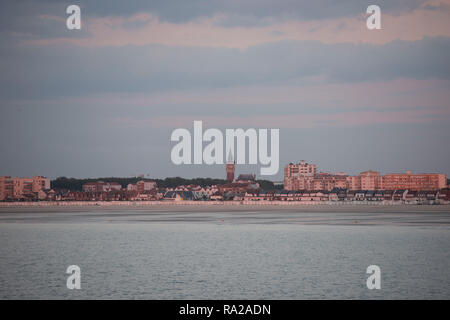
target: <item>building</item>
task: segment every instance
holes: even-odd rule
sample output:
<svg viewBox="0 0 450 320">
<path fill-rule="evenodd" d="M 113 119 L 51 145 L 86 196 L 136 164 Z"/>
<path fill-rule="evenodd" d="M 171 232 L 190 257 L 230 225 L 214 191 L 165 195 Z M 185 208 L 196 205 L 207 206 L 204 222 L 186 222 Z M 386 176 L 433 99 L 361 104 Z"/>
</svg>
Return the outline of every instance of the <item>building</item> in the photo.
<svg viewBox="0 0 450 320">
<path fill-rule="evenodd" d="M 0 201 L 8 199 L 12 199 L 14 196 L 14 178 L 12 178 L 8 176 L 3 176 L 1 177 L 0 178 Z"/>
<path fill-rule="evenodd" d="M 294 176 L 287 178 L 285 177 L 284 185 L 284 189 L 289 190 L 312 190 L 313 188 L 313 177 L 305 176 Z"/>
<path fill-rule="evenodd" d="M 259 184 L 257 183 L 244 183 L 235 182 L 231 183 L 228 183 L 220 185 L 218 185 L 218 191 L 222 194 L 224 194 L 228 192 L 239 193 L 245 193 L 250 190 L 259 190 L 260 188 Z"/>
<path fill-rule="evenodd" d="M 155 189 L 157 185 L 156 186 L 156 182 L 152 181 L 147 181 L 141 180 L 136 183 L 137 187 L 137 191 L 140 193 L 142 193 L 145 191 L 149 191 Z"/>
<path fill-rule="evenodd" d="M 254 174 L 239 174 L 238 179 L 237 177 L 236 182 L 254 182 L 256 179 L 256 175 Z"/>
<path fill-rule="evenodd" d="M 347 189 L 347 179 L 346 181 L 347 175 L 344 173 L 339 173 L 333 174 L 325 173 L 321 173 L 315 174 L 310 180 L 310 190 L 318 191 L 322 190 L 323 191 L 330 191 L 334 189 Z"/>
<path fill-rule="evenodd" d="M 303 160 L 297 164 L 290 163 L 285 168 L 284 188 L 287 190 L 303 190 L 326 191 L 330 191 L 336 188 L 341 189 L 347 189 L 348 185 L 347 178 L 348 177 L 346 173 L 341 172 L 333 174 L 323 172 L 317 173 L 317 169 L 316 165 L 307 163 Z"/>
<path fill-rule="evenodd" d="M 127 190 L 130 191 L 137 191 L 138 193 L 142 193 L 148 191 L 152 191 L 150 190 L 156 189 L 157 185 L 156 182 L 152 181 L 141 180 L 134 184 L 128 184 L 127 186 Z"/>
<path fill-rule="evenodd" d="M 90 182 L 83 184 L 82 189 L 85 192 L 101 192 L 102 190 L 103 182 L 99 181 L 100 182 Z"/>
<path fill-rule="evenodd" d="M 228 159 L 226 165 L 226 180 L 231 182 L 234 181 L 235 173 L 235 162 L 233 159 L 233 157 L 231 151 L 230 151 L 228 155 Z"/>
<path fill-rule="evenodd" d="M 386 190 L 390 190 L 405 189 L 417 191 L 430 190 L 438 190 L 446 188 L 447 184 L 447 178 L 445 174 L 427 173 L 429 174 L 412 174 L 410 170 L 403 174 L 398 174 L 394 173 L 390 174 L 386 174 L 383 178 L 383 188 Z"/>
<path fill-rule="evenodd" d="M 40 176 L 36 176 L 32 178 L 24 178 L 4 176 L 0 178 L 0 201 L 10 199 L 19 200 L 36 199 L 39 192 L 50 189 L 50 179 Z"/>
<path fill-rule="evenodd" d="M 324 173 L 325 172 L 316 173 L 316 166 L 302 161 L 298 164 L 289 164 L 285 167 L 284 188 L 287 190 L 297 190 L 330 191 L 335 188 L 353 190 L 375 191 L 378 190 L 409 190 L 413 191 L 428 190 L 439 190 L 447 187 L 447 178 L 445 174 L 430 173 L 418 174 L 413 174 L 409 171 L 403 174 L 392 173 L 382 176 L 379 172 L 371 170 L 365 171 L 356 176 L 349 176 L 342 172 L 334 174 Z"/>
<path fill-rule="evenodd" d="M 90 182 L 86 183 L 82 186 L 82 190 L 85 192 L 107 192 L 112 191 L 114 190 L 119 191 L 122 189 L 121 184 L 120 184 L 116 182 L 111 182 L 97 181 L 95 182 Z"/>
<path fill-rule="evenodd" d="M 361 188 L 361 177 L 359 176 L 347 176 L 346 179 L 347 185 L 347 189 L 352 190 L 360 190 Z"/>
<path fill-rule="evenodd" d="M 284 188 L 287 190 L 312 190 L 313 186 L 313 178 L 316 173 L 317 167 L 313 164 L 309 164 L 303 160 L 297 164 L 290 163 L 285 167 L 284 172 Z"/>
<path fill-rule="evenodd" d="M 136 191 L 137 193 L 138 188 L 136 184 L 128 184 L 127 187 L 127 191 Z"/>
<path fill-rule="evenodd" d="M 33 192 L 33 179 L 31 178 L 15 178 L 14 181 L 14 199 L 23 199 L 27 198 L 31 196 Z"/>
<path fill-rule="evenodd" d="M 302 176 L 313 176 L 316 174 L 317 166 L 313 164 L 308 164 L 303 160 L 297 164 L 289 163 L 285 168 L 285 177 Z"/>
<path fill-rule="evenodd" d="M 378 174 L 380 173 L 375 171 L 369 170 L 370 171 L 361 172 L 359 176 L 360 181 L 362 190 L 382 190 L 383 188 L 383 177 Z"/>
</svg>

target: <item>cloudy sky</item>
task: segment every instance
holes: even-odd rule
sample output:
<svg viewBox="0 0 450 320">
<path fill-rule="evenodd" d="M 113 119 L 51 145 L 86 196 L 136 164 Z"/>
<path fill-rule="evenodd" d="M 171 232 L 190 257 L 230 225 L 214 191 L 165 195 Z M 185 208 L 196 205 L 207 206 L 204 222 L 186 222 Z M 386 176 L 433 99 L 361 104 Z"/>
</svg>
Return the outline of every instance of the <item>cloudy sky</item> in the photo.
<svg viewBox="0 0 450 320">
<path fill-rule="evenodd" d="M 374 2 L 359 0 L 269 0 L 71 1 L 31 1 L 2 0 L 0 6 L 0 175 L 23 176 L 33 175 L 83 177 L 149 175 L 153 177 L 179 176 L 188 177 L 225 177 L 224 166 L 188 165 L 175 166 L 170 159 L 170 133 L 177 128 L 192 128 L 193 120 L 203 120 L 204 127 L 231 128 L 280 128 L 280 172 L 271 180 L 281 180 L 285 164 L 302 160 L 317 164 L 320 171 L 343 171 L 353 175 L 370 168 L 384 173 L 405 171 L 450 173 L 450 0 L 381 0 Z M 382 30 L 368 30 L 366 26 L 366 9 L 371 3 L 381 6 Z M 77 3 L 81 8 L 82 30 L 66 29 L 66 6 Z M 237 172 L 260 172 L 256 166 L 237 166 Z"/>
</svg>

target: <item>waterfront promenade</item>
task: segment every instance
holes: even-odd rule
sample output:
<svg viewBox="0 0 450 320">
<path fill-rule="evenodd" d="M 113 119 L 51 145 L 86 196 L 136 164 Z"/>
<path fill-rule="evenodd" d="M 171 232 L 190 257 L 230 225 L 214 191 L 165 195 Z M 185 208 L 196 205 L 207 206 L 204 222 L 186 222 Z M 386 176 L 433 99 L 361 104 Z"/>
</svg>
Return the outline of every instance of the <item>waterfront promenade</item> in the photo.
<svg viewBox="0 0 450 320">
<path fill-rule="evenodd" d="M 388 207 L 392 206 L 414 208 L 412 207 L 424 208 L 435 207 L 446 208 L 450 211 L 450 203 L 441 203 L 423 204 L 409 203 L 402 201 L 268 201 L 262 200 L 260 201 L 50 201 L 28 202 L 0 202 L 0 208 L 25 207 L 132 207 L 169 207 L 176 206 L 180 207 L 185 206 L 210 207 L 266 207 L 333 207 Z"/>
</svg>

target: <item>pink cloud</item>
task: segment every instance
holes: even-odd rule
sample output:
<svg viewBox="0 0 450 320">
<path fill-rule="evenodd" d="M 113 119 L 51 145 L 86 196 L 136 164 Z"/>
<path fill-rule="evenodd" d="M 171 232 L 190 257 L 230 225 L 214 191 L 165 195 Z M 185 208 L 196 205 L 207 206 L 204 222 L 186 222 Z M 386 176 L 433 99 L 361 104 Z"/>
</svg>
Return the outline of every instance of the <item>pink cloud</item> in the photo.
<svg viewBox="0 0 450 320">
<path fill-rule="evenodd" d="M 218 15 L 181 24 L 158 21 L 157 17 L 149 13 L 142 12 L 128 18 L 118 17 L 105 17 L 86 20 L 83 25 L 92 36 L 88 38 L 52 38 L 26 41 L 27 43 L 37 45 L 45 45 L 57 43 L 70 43 L 82 46 L 116 46 L 158 44 L 173 46 L 197 46 L 239 48 L 244 49 L 255 45 L 284 40 L 313 40 L 325 43 L 340 43 L 344 42 L 382 44 L 398 39 L 410 41 L 419 40 L 426 36 L 433 37 L 441 36 L 450 37 L 450 0 L 429 0 L 418 9 L 397 15 L 383 13 L 382 7 L 382 30 L 367 30 L 365 21 L 367 16 L 363 11 L 359 16 L 324 20 L 274 22 L 268 25 L 251 27 L 224 27 L 217 24 L 223 16 Z M 145 22 L 142 27 L 128 28 L 128 24 L 136 21 Z M 429 10 L 429 6 L 440 7 L 440 10 Z"/>
</svg>

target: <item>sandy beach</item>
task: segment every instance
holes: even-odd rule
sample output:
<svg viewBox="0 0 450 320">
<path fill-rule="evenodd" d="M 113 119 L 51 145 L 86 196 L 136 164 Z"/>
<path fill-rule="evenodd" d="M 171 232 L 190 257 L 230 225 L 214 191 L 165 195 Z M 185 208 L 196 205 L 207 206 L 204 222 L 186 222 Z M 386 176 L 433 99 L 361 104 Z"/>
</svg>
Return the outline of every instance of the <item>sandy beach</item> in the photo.
<svg viewBox="0 0 450 320">
<path fill-rule="evenodd" d="M 87 222 L 106 223 L 150 223 L 167 222 L 190 223 L 247 224 L 301 224 L 324 225 L 379 225 L 450 226 L 450 205 L 396 205 L 392 206 L 346 205 L 335 206 L 329 205 L 307 205 L 287 206 L 267 205 L 263 206 L 255 205 L 203 205 L 199 206 L 185 205 L 160 204 L 148 206 L 89 206 L 46 206 L 0 207 L 0 223 L 17 222 L 31 223 L 64 222 L 72 222 L 83 223 Z"/>
<path fill-rule="evenodd" d="M 286 210 L 307 211 L 330 212 L 403 212 L 407 211 L 414 212 L 450 212 L 450 204 L 430 205 L 417 205 L 413 204 L 369 202 L 363 203 L 357 201 L 340 203 L 320 202 L 288 202 L 284 201 L 272 202 L 238 202 L 194 201 L 172 202 L 150 201 L 132 202 L 128 201 L 102 202 L 89 202 L 0 202 L 0 212 L 20 211 L 63 210 L 70 210 L 71 211 L 79 209 L 106 210 L 124 209 L 137 210 L 143 209 L 151 211 L 169 209 L 167 210 L 200 211 L 227 211 L 231 210 L 236 211 L 252 211 L 256 209 L 263 211 Z"/>
</svg>

